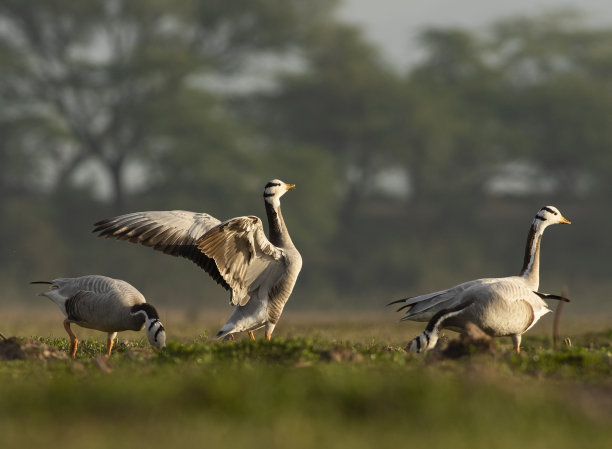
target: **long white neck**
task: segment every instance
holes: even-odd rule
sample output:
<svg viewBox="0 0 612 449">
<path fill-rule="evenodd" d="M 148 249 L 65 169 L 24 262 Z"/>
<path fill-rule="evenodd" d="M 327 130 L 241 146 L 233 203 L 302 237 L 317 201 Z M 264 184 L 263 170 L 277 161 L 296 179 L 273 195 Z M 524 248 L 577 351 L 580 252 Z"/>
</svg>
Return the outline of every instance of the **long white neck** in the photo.
<svg viewBox="0 0 612 449">
<path fill-rule="evenodd" d="M 520 276 L 524 278 L 529 287 L 534 290 L 538 290 L 539 284 L 540 249 L 542 235 L 544 230 L 547 226 L 542 222 L 536 218 L 533 222 L 528 235 L 524 258 L 523 267 L 521 271 Z"/>
<path fill-rule="evenodd" d="M 278 247 L 285 247 L 293 244 L 286 227 L 281 211 L 280 202 L 279 198 L 276 197 L 272 198 L 265 198 L 265 205 L 267 214 L 269 230 L 269 239 L 271 243 Z"/>
</svg>

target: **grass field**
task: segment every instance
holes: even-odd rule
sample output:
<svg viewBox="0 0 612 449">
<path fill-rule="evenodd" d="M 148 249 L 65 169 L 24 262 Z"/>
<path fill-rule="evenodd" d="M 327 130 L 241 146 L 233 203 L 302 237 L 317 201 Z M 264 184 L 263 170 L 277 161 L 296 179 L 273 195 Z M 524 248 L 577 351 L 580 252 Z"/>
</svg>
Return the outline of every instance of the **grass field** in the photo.
<svg viewBox="0 0 612 449">
<path fill-rule="evenodd" d="M 572 345 L 553 350 L 551 339 L 543 325 L 525 336 L 521 355 L 512 354 L 510 339 L 499 339 L 493 353 L 479 353 L 454 359 L 445 358 L 438 350 L 423 356 L 407 354 L 402 348 L 421 326 L 399 324 L 377 316 L 345 318 L 287 317 L 271 342 L 238 340 L 221 344 L 208 336 L 218 326 L 218 318 L 210 318 L 204 323 L 182 317 L 166 317 L 169 339 L 168 349 L 158 354 L 151 349 L 142 333 L 123 333 L 110 360 L 103 358 L 104 334 L 74 327 L 82 342 L 76 360 L 66 359 L 68 345 L 59 319 L 28 320 L 25 316 L 5 314 L 9 318 L 0 333 L 19 336 L 16 343 L 26 351 L 26 360 L 0 361 L 0 448 L 50 448 L 72 446 L 83 448 L 181 447 L 315 448 L 436 447 L 471 448 L 541 448 L 612 447 L 612 331 L 603 329 L 590 333 L 584 330 L 571 334 Z"/>
</svg>

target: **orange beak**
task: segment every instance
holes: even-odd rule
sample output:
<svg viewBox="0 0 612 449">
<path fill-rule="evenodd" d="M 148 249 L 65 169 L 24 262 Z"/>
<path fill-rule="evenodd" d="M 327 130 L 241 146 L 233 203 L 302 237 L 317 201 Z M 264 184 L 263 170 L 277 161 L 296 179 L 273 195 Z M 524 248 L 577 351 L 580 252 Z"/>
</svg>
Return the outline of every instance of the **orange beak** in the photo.
<svg viewBox="0 0 612 449">
<path fill-rule="evenodd" d="M 295 184 L 287 184 L 286 187 L 287 190 L 289 190 L 293 188 L 295 188 Z"/>
<path fill-rule="evenodd" d="M 567 219 L 562 216 L 561 215 L 560 222 L 562 224 L 571 224 L 571 221 Z"/>
</svg>

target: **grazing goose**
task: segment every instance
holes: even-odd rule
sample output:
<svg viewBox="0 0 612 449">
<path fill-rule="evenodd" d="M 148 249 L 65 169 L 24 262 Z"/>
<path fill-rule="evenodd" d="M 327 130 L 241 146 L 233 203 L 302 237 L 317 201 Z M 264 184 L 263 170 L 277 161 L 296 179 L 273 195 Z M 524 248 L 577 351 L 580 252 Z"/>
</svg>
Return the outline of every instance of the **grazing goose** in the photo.
<svg viewBox="0 0 612 449">
<path fill-rule="evenodd" d="M 281 212 L 280 198 L 295 185 L 275 179 L 267 183 L 263 193 L 269 228 L 269 240 L 265 235 L 262 222 L 257 216 L 242 216 L 222 222 L 208 214 L 180 210 L 136 212 L 100 221 L 94 225 L 99 236 L 111 237 L 145 245 L 168 254 L 189 259 L 206 271 L 214 280 L 230 292 L 230 303 L 236 307 L 232 315 L 215 336 L 219 338 L 238 332 L 247 331 L 253 341 L 253 331 L 265 326 L 265 337 L 269 340 L 295 284 L 302 265 L 302 258 L 290 237 Z"/>
<path fill-rule="evenodd" d="M 549 225 L 561 223 L 570 224 L 554 206 L 545 206 L 538 211 L 531 225 L 528 236 L 523 266 L 520 275 L 502 278 L 488 278 L 469 281 L 448 289 L 414 297 L 393 301 L 388 305 L 403 303 L 399 310 L 407 309 L 406 315 L 400 320 L 429 321 L 425 331 L 409 343 L 409 349 L 415 352 L 421 352 L 433 348 L 437 342 L 439 331 L 443 328 L 461 331 L 464 327 L 466 322 L 471 321 L 491 336 L 511 336 L 516 352 L 520 351 L 521 335 L 533 326 L 542 316 L 550 311 L 542 298 L 569 300 L 558 296 L 538 292 L 539 278 L 540 245 L 543 232 Z"/>
<path fill-rule="evenodd" d="M 144 297 L 135 287 L 124 281 L 99 275 L 88 275 L 75 278 L 61 278 L 50 281 L 36 281 L 31 284 L 51 284 L 50 289 L 39 294 L 50 299 L 59 306 L 65 316 L 64 327 L 71 340 L 71 357 L 75 357 L 78 344 L 78 340 L 70 328 L 71 323 L 87 328 L 108 332 L 107 347 L 107 355 L 110 356 L 114 339 L 119 331 L 131 330 L 138 331 L 146 326 L 146 334 L 150 344 L 154 347 L 160 349 L 164 347 L 166 338 L 165 331 L 155 308 L 146 302 Z"/>
</svg>

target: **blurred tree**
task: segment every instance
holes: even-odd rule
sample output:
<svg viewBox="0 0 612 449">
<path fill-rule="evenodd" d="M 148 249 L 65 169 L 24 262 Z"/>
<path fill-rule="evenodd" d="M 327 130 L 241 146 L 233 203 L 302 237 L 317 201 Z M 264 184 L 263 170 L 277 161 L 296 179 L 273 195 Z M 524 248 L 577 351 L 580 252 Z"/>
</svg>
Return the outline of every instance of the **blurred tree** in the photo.
<svg viewBox="0 0 612 449">
<path fill-rule="evenodd" d="M 286 219 L 306 263 L 294 296 L 322 306 L 330 300 L 371 300 L 376 308 L 395 295 L 444 286 L 480 274 L 499 275 L 518 268 L 527 218 L 544 203 L 558 204 L 571 219 L 582 216 L 585 232 L 568 233 L 559 249 L 547 246 L 546 267 L 564 278 L 562 252 L 571 247 L 573 259 L 585 261 L 571 273 L 589 282 L 595 272 L 602 292 L 608 283 L 606 236 L 601 234 L 611 216 L 601 202 L 612 189 L 611 112 L 612 30 L 587 28 L 581 21 L 561 15 L 506 21 L 481 34 L 459 29 L 430 29 L 423 34 L 424 57 L 403 76 L 387 66 L 357 28 L 336 22 L 333 15 L 334 0 L 303 2 L 296 0 L 95 0 L 79 3 L 67 0 L 1 1 L 0 7 L 0 231 L 8 240 L 0 250 L 0 278 L 17 285 L 37 276 L 81 274 L 85 264 L 99 272 L 125 276 L 154 290 L 157 296 L 193 298 L 195 281 L 208 285 L 195 265 L 146 250 L 91 238 L 90 223 L 128 206 L 142 208 L 180 208 L 206 211 L 222 219 L 241 214 L 262 215 L 261 184 L 274 176 L 298 185 L 285 202 Z M 531 168 L 530 176 L 554 181 L 552 190 L 535 189 L 530 183 L 519 196 L 489 189 L 491 179 L 518 162 Z M 101 170 L 110 181 L 113 205 L 93 201 L 93 175 Z M 159 264 L 141 263 L 146 257 L 157 257 Z M 528 183 L 507 171 L 512 182 Z M 217 285 L 210 284 L 211 294 L 218 295 Z"/>
<path fill-rule="evenodd" d="M 175 140 L 161 127 L 152 126 L 175 114 L 194 124 L 190 114 L 201 114 L 201 128 L 214 128 L 220 120 L 208 95 L 188 97 L 193 90 L 192 84 L 206 75 L 229 75 L 241 69 L 258 54 L 278 54 L 297 43 L 305 28 L 333 5 L 333 0 L 311 2 L 263 0 L 251 1 L 193 0 L 98 0 L 86 2 L 63 0 L 31 1 L 7 0 L 0 3 L 0 45 L 5 56 L 13 56 L 9 70 L 3 70 L 2 96 L 14 98 L 13 108 L 19 111 L 19 119 L 52 121 L 64 139 L 47 142 L 46 161 L 54 170 L 53 189 L 63 191 L 73 180 L 75 171 L 93 160 L 102 166 L 110 182 L 115 211 L 122 209 L 127 185 L 131 182 L 126 167 L 132 162 L 150 161 L 150 153 L 172 151 Z M 233 145 L 221 143 L 223 151 L 230 151 Z M 203 99 L 203 105 L 193 106 L 197 99 Z"/>
<path fill-rule="evenodd" d="M 492 53 L 496 54 L 495 63 L 504 74 L 505 99 L 497 105 L 498 114 L 505 124 L 513 129 L 518 145 L 514 152 L 538 168 L 539 172 L 554 183 L 554 191 L 557 196 L 582 197 L 586 194 L 607 196 L 612 189 L 610 174 L 612 170 L 612 130 L 609 125 L 612 120 L 612 79 L 609 74 L 612 67 L 612 30 L 592 28 L 586 24 L 584 16 L 573 10 L 561 10 L 536 18 L 520 18 L 503 21 L 495 26 L 489 44 Z"/>
<path fill-rule="evenodd" d="M 315 29 L 307 38 L 307 44 L 302 53 L 303 67 L 280 76 L 275 90 L 256 96 L 257 106 L 253 115 L 268 135 L 288 146 L 311 147 L 312 152 L 319 148 L 318 163 L 314 172 L 320 192 L 316 202 L 325 204 L 330 196 L 337 198 L 327 211 L 327 220 L 335 224 L 327 227 L 334 233 L 319 236 L 318 243 L 326 248 L 327 255 L 314 262 L 319 263 L 317 277 L 326 279 L 326 284 L 343 294 L 352 294 L 363 289 L 363 285 L 372 279 L 373 272 L 366 277 L 355 263 L 372 251 L 378 239 L 364 237 L 367 227 L 363 210 L 376 187 L 376 182 L 390 168 L 394 166 L 395 154 L 403 143 L 402 114 L 402 78 L 383 63 L 377 50 L 364 40 L 360 30 L 348 25 L 328 24 Z M 319 213 L 325 209 L 319 205 Z"/>
<path fill-rule="evenodd" d="M 500 96 L 501 87 L 499 73 L 487 65 L 481 43 L 476 36 L 466 31 L 453 29 L 441 30 L 432 29 L 423 34 L 422 39 L 426 53 L 423 61 L 410 73 L 406 83 L 407 94 L 405 126 L 409 129 L 408 150 L 403 153 L 403 159 L 409 171 L 414 193 L 410 200 L 411 206 L 421 213 L 427 213 L 427 204 L 433 201 L 441 214 L 447 215 L 457 209 L 473 207 L 482 198 L 484 185 L 493 163 L 499 160 L 496 141 L 504 127 L 495 117 L 494 108 Z"/>
<path fill-rule="evenodd" d="M 281 141 L 306 143 L 323 149 L 333 155 L 335 183 L 328 187 L 342 196 L 338 216 L 339 223 L 351 223 L 366 194 L 371 188 L 376 175 L 393 164 L 393 153 L 402 144 L 401 113 L 401 78 L 382 63 L 377 50 L 365 41 L 358 30 L 350 26 L 336 25 L 317 29 L 310 37 L 304 51 L 305 69 L 297 73 L 289 73 L 279 78 L 279 86 L 264 99 L 267 106 L 260 118 L 264 119 L 268 126 L 267 130 Z"/>
</svg>

